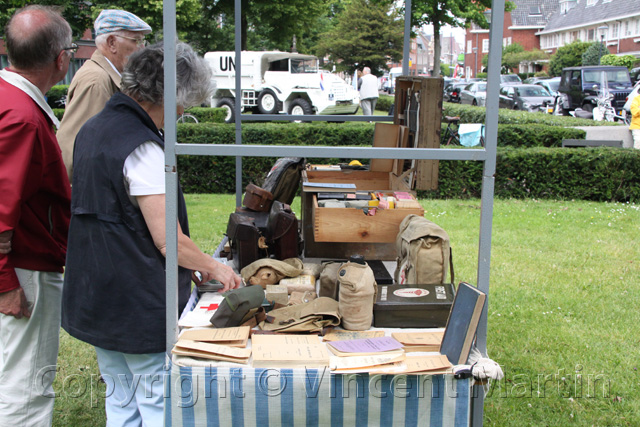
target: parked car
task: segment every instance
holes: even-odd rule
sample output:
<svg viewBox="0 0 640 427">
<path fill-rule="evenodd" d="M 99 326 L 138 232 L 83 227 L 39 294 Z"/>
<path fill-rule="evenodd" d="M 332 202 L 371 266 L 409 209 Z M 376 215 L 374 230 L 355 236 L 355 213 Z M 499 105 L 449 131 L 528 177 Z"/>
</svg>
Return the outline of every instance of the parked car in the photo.
<svg viewBox="0 0 640 427">
<path fill-rule="evenodd" d="M 460 93 L 469 83 L 454 83 L 446 87 L 444 91 L 443 100 L 449 102 L 456 103 L 460 103 Z"/>
<path fill-rule="evenodd" d="M 463 89 L 460 94 L 460 104 L 467 104 L 479 106 L 484 106 L 486 99 L 486 90 L 487 82 L 475 82 L 467 84 Z"/>
<path fill-rule="evenodd" d="M 580 108 L 590 113 L 597 104 L 597 99 L 601 91 L 607 90 L 613 97 L 612 104 L 617 114 L 621 113 L 627 97 L 631 91 L 632 87 L 628 69 L 623 66 L 589 66 L 564 68 L 561 75 L 561 80 L 555 102 L 555 115 L 568 115 L 570 111 Z"/>
<path fill-rule="evenodd" d="M 636 67 L 636 68 L 631 69 L 629 73 L 630 73 L 630 77 L 632 81 L 634 84 L 640 81 L 640 67 Z"/>
<path fill-rule="evenodd" d="M 561 78 L 559 77 L 555 77 L 551 78 L 548 78 L 536 81 L 534 84 L 539 85 L 543 87 L 553 96 L 557 96 L 557 93 L 559 86 Z"/>
<path fill-rule="evenodd" d="M 503 84 L 522 84 L 522 80 L 520 78 L 517 74 L 508 74 L 504 75 L 500 75 L 500 83 Z"/>
<path fill-rule="evenodd" d="M 538 82 L 538 81 L 546 79 L 548 77 L 529 77 L 522 82 L 525 84 L 533 84 Z"/>
<path fill-rule="evenodd" d="M 499 107 L 504 108 L 534 112 L 540 112 L 542 106 L 553 102 L 554 98 L 546 89 L 538 85 L 532 85 L 523 84 L 521 85 L 503 85 L 500 90 L 499 97 Z"/>
</svg>

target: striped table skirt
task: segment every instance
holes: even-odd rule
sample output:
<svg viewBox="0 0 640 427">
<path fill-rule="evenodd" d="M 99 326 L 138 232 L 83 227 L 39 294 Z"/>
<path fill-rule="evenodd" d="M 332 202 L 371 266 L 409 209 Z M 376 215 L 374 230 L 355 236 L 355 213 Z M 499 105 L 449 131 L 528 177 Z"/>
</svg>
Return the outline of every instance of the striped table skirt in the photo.
<svg viewBox="0 0 640 427">
<path fill-rule="evenodd" d="M 468 426 L 470 419 L 470 380 L 455 380 L 451 375 L 420 376 L 406 375 L 331 374 L 328 369 L 262 369 L 227 367 L 182 367 L 174 365 L 171 369 L 170 381 L 167 385 L 166 426 L 180 427 L 203 426 L 254 426 L 258 427 L 279 426 Z"/>
</svg>

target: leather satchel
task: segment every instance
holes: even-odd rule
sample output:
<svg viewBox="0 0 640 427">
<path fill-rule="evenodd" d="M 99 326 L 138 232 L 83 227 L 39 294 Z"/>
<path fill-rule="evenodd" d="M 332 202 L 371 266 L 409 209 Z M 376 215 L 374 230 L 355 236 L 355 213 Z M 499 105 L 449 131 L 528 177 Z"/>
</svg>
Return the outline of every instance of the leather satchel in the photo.
<svg viewBox="0 0 640 427">
<path fill-rule="evenodd" d="M 274 201 L 271 208 L 268 221 L 267 230 L 269 249 L 270 253 L 274 255 L 276 259 L 281 260 L 298 257 L 300 250 L 300 236 L 298 228 L 298 221 L 290 206 L 278 201 Z"/>
<path fill-rule="evenodd" d="M 232 258 L 236 268 L 239 271 L 246 266 L 257 260 L 268 256 L 267 249 L 266 239 L 256 225 L 252 217 L 236 213 L 230 214 L 226 233 L 230 242 Z"/>
<path fill-rule="evenodd" d="M 243 201 L 243 206 L 253 211 L 260 212 L 269 212 L 273 201 L 273 195 L 272 193 L 253 184 L 248 184 L 245 190 L 245 195 Z"/>
</svg>

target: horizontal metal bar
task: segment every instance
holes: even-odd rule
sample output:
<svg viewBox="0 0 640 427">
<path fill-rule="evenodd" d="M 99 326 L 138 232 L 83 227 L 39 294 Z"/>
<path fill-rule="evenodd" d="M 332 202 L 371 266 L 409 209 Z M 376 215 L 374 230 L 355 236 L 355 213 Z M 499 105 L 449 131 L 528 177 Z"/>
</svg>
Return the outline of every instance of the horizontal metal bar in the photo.
<svg viewBox="0 0 640 427">
<path fill-rule="evenodd" d="M 485 161 L 488 157 L 485 149 L 400 148 L 347 147 L 313 146 L 250 145 L 222 144 L 176 144 L 176 154 L 183 155 L 203 155 L 226 156 L 259 157 L 292 157 L 344 158 L 377 159 L 460 160 Z"/>
<path fill-rule="evenodd" d="M 250 121 L 331 121 L 335 122 L 358 121 L 386 121 L 393 121 L 393 116 L 384 116 L 340 115 L 307 115 L 263 114 L 242 114 L 240 117 L 241 122 Z"/>
</svg>

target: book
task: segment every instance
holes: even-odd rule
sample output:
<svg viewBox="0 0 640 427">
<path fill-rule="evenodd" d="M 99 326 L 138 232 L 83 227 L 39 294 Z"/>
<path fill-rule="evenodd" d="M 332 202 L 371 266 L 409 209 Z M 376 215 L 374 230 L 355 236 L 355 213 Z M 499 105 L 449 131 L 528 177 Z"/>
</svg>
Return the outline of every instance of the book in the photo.
<svg viewBox="0 0 640 427">
<path fill-rule="evenodd" d="M 301 335 L 252 335 L 252 342 L 253 358 L 252 363 L 254 368 L 284 368 L 305 367 L 312 368 L 329 366 L 329 355 L 324 344 L 321 343 L 317 336 Z"/>
<path fill-rule="evenodd" d="M 438 352 L 443 338 L 444 332 L 394 332 L 390 335 L 402 344 L 403 344 L 405 351 L 410 352 L 415 352 L 419 351 L 426 352 Z"/>
<path fill-rule="evenodd" d="M 184 330 L 180 335 L 179 340 L 185 340 L 215 343 L 215 344 L 233 347 L 246 347 L 248 342 L 250 331 L 250 326 L 239 326 L 241 327 L 219 328 L 195 329 Z"/>
<path fill-rule="evenodd" d="M 251 355 L 251 349 L 238 348 L 209 343 L 180 339 L 175 345 L 171 353 L 184 356 L 201 358 L 247 364 Z"/>
<path fill-rule="evenodd" d="M 356 331 L 338 330 L 334 329 L 322 337 L 324 341 L 339 341 L 346 340 L 363 339 L 370 338 L 381 337 L 385 335 L 385 331 Z"/>
<path fill-rule="evenodd" d="M 329 366 L 332 372 L 340 373 L 348 371 L 349 373 L 358 372 L 367 372 L 372 369 L 383 369 L 384 366 L 405 360 L 405 355 L 402 350 L 388 351 L 384 354 L 378 354 L 362 356 L 343 357 L 335 356 L 331 356 Z"/>
<path fill-rule="evenodd" d="M 382 337 L 337 341 L 331 341 L 327 343 L 327 348 L 337 356 L 346 357 L 379 355 L 388 352 L 402 350 L 402 344 L 391 337 L 386 337 Z"/>
<path fill-rule="evenodd" d="M 475 287 L 465 282 L 461 282 L 458 287 L 447 322 L 444 334 L 440 348 L 440 353 L 446 356 L 453 365 L 466 364 L 484 305 L 487 295 Z"/>
<path fill-rule="evenodd" d="M 196 307 L 181 318 L 178 323 L 178 326 L 182 328 L 203 327 L 212 327 L 210 320 L 217 309 L 222 302 L 224 298 L 219 292 L 205 292 L 200 298 L 197 303 Z"/>
<path fill-rule="evenodd" d="M 339 192 L 337 193 L 356 192 L 356 185 L 352 183 L 335 183 L 313 182 L 303 182 L 303 191 L 308 192 Z"/>
</svg>

